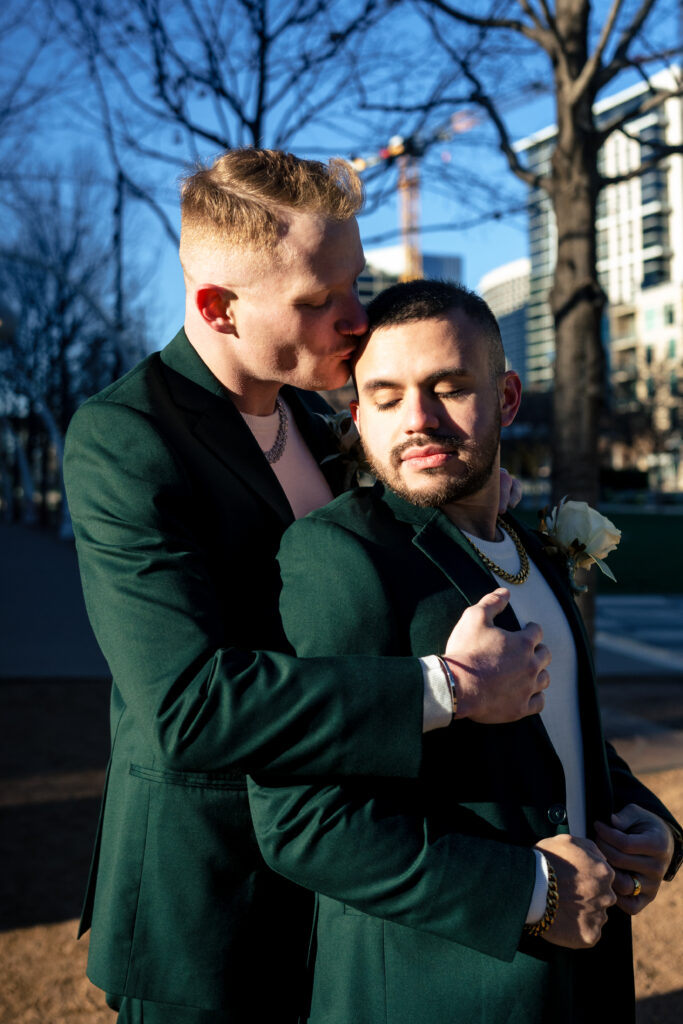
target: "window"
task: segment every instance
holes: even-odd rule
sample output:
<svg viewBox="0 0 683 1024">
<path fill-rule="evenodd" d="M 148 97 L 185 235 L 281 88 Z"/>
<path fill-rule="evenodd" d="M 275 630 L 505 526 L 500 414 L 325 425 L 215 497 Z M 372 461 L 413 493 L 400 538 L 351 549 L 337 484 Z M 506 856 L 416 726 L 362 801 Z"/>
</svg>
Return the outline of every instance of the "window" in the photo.
<svg viewBox="0 0 683 1024">
<path fill-rule="evenodd" d="M 604 219 L 607 215 L 607 202 L 604 188 L 600 193 L 598 197 L 596 209 L 596 220 Z"/>
<path fill-rule="evenodd" d="M 667 304 L 664 308 L 664 324 L 670 325 L 675 323 L 675 308 L 673 304 Z"/>
<path fill-rule="evenodd" d="M 665 256 L 643 261 L 643 275 L 641 288 L 645 289 L 670 280 L 669 271 L 669 260 Z"/>
<path fill-rule="evenodd" d="M 667 218 L 660 214 L 651 214 L 644 217 L 642 221 L 643 243 L 643 248 L 646 249 L 653 246 L 667 246 L 669 242 Z"/>
<path fill-rule="evenodd" d="M 608 256 L 608 242 L 607 231 L 604 229 L 600 229 L 597 233 L 597 260 L 605 260 Z"/>
<path fill-rule="evenodd" d="M 675 338 L 670 338 L 668 346 L 668 359 L 675 359 L 676 357 L 677 344 Z"/>
</svg>

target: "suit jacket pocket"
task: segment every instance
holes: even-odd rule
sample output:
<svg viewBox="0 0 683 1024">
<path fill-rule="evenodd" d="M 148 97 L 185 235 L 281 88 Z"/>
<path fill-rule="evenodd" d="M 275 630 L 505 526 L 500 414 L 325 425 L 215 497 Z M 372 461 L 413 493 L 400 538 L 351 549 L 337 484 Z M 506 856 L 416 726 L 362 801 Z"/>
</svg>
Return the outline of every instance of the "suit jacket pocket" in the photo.
<svg viewBox="0 0 683 1024">
<path fill-rule="evenodd" d="M 194 788 L 221 790 L 246 790 L 246 778 L 244 772 L 238 769 L 213 773 L 205 772 L 184 772 L 168 769 L 154 769 L 131 763 L 129 771 L 132 776 L 151 782 Z"/>
</svg>

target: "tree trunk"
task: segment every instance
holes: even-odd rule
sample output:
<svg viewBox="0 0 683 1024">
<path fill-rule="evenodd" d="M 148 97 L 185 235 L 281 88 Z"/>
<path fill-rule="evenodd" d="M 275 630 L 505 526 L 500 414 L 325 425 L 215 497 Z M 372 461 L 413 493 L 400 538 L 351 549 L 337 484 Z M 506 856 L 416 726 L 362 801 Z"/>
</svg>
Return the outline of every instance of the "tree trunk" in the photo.
<svg viewBox="0 0 683 1024">
<path fill-rule="evenodd" d="M 603 396 L 605 364 L 601 332 L 602 314 L 606 298 L 597 278 L 595 221 L 599 183 L 593 109 L 595 95 L 593 86 L 586 87 L 578 98 L 572 97 L 572 88 L 588 60 L 588 23 L 590 4 L 585 0 L 558 0 L 556 6 L 557 26 L 564 45 L 565 62 L 558 60 L 554 63 L 558 130 L 557 145 L 552 158 L 552 195 L 558 235 L 558 251 L 550 304 L 555 323 L 555 357 L 553 414 L 553 497 L 557 503 L 564 495 L 597 506 L 599 498 L 598 417 Z M 590 579 L 590 588 L 578 601 L 589 636 L 594 636 L 595 598 L 595 579 Z M 588 583 L 586 573 L 579 582 Z"/>
<path fill-rule="evenodd" d="M 555 322 L 555 371 L 553 417 L 553 474 L 554 496 L 556 500 L 567 494 L 572 498 L 595 505 L 599 498 L 598 417 L 604 387 L 604 357 L 601 338 L 601 323 L 604 295 L 596 279 L 595 262 L 595 192 L 589 168 L 573 168 L 557 182 L 555 205 L 558 234 L 557 264 L 550 302 Z"/>
<path fill-rule="evenodd" d="M 556 5 L 558 28 L 563 40 L 566 63 L 557 61 L 555 65 L 558 134 L 556 148 L 552 158 L 551 191 L 558 233 L 558 252 L 550 303 L 555 322 L 555 376 L 553 422 L 553 487 L 555 500 L 565 495 L 595 505 L 599 499 L 598 416 L 604 385 L 604 358 L 601 336 L 601 320 L 605 297 L 597 280 L 595 219 L 599 182 L 593 114 L 594 89 L 589 87 L 572 103 L 571 89 L 587 61 L 587 36 L 589 5 L 585 0 L 559 0 Z"/>
</svg>

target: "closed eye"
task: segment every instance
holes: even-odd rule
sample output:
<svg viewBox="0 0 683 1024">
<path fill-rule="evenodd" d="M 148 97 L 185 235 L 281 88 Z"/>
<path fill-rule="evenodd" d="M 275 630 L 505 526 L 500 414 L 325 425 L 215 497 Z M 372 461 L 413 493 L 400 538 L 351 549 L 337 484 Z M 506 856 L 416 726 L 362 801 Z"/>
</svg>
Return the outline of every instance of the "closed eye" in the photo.
<svg viewBox="0 0 683 1024">
<path fill-rule="evenodd" d="M 462 387 L 452 388 L 452 389 L 437 391 L 434 392 L 435 397 L 439 399 L 448 398 L 461 397 L 468 393 L 466 388 Z"/>
<path fill-rule="evenodd" d="M 331 295 L 328 295 L 325 299 L 321 300 L 299 302 L 298 305 L 305 308 L 314 309 L 323 309 L 328 307 L 331 302 Z"/>
</svg>

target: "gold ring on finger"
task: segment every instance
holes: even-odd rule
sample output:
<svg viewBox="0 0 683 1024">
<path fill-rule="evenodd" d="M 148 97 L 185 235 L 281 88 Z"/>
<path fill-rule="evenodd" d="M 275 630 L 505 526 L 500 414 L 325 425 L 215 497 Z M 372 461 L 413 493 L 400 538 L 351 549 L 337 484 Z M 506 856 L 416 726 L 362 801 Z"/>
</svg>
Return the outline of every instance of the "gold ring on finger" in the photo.
<svg viewBox="0 0 683 1024">
<path fill-rule="evenodd" d="M 635 875 L 630 875 L 633 883 L 633 889 L 631 895 L 635 897 L 639 896 L 642 890 L 642 885 L 640 879 Z"/>
</svg>

